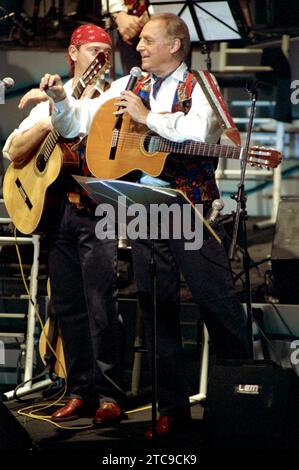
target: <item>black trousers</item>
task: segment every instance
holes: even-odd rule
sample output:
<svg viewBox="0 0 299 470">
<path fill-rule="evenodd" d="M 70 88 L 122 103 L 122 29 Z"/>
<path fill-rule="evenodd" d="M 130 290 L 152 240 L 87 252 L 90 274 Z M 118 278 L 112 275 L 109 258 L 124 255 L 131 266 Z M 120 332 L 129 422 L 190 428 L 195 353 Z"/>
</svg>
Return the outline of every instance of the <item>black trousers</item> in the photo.
<svg viewBox="0 0 299 470">
<path fill-rule="evenodd" d="M 179 309 L 180 269 L 189 287 L 194 301 L 199 307 L 213 343 L 218 358 L 241 359 L 251 358 L 251 341 L 246 328 L 246 316 L 234 292 L 234 287 L 224 248 L 211 238 L 205 240 L 200 250 L 186 250 L 184 245 L 186 241 L 183 237 L 179 239 L 159 240 L 154 242 L 157 282 L 157 356 L 158 378 L 158 398 L 160 415 L 185 416 L 190 416 L 188 384 L 185 377 L 180 326 Z M 150 276 L 148 267 L 151 245 L 149 240 L 139 240 L 131 240 L 134 271 L 145 328 L 149 352 L 151 352 L 152 332 L 152 317 L 150 297 Z M 221 266 L 216 266 L 213 261 Z"/>
<path fill-rule="evenodd" d="M 94 216 L 92 212 L 84 209 L 78 212 L 70 203 L 66 202 L 61 212 L 59 225 L 49 239 L 49 255 L 48 260 L 51 285 L 51 296 L 61 331 L 68 372 L 68 391 L 73 396 L 81 397 L 87 400 L 103 400 L 108 399 L 119 402 L 123 400 L 124 393 L 121 387 L 121 372 L 120 368 L 122 339 L 117 310 L 116 276 L 117 272 L 117 240 L 98 240 L 95 235 L 95 226 L 99 218 Z"/>
</svg>

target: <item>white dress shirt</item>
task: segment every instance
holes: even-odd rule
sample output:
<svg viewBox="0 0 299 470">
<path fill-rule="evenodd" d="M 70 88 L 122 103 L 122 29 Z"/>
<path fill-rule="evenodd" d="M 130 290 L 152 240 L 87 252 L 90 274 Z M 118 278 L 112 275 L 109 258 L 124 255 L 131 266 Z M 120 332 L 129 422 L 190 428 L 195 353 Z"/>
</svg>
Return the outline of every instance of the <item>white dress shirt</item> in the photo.
<svg viewBox="0 0 299 470">
<path fill-rule="evenodd" d="M 199 84 L 195 85 L 192 95 L 192 105 L 190 110 L 186 115 L 182 112 L 171 113 L 175 93 L 179 81 L 183 80 L 186 66 L 183 62 L 162 84 L 155 99 L 150 94 L 150 104 L 151 110 L 148 115 L 146 124 L 150 129 L 166 139 L 177 142 L 182 142 L 186 140 L 204 141 L 210 143 L 215 143 L 218 141 L 221 131 L 217 120 Z M 52 115 L 52 121 L 55 128 L 63 137 L 72 138 L 88 134 L 93 119 L 97 111 L 101 105 L 110 99 L 119 97 L 121 92 L 126 88 L 129 77 L 127 76 L 113 82 L 109 90 L 104 93 L 99 97 L 91 100 L 87 99 L 80 101 L 76 100 L 72 97 L 68 97 L 54 104 Z M 152 77 L 148 79 L 153 81 Z"/>
<path fill-rule="evenodd" d="M 25 131 L 30 129 L 38 122 L 42 119 L 50 115 L 49 108 L 49 101 L 45 101 L 47 102 L 42 102 L 37 105 L 33 108 L 28 116 L 20 123 L 19 127 L 12 132 L 8 137 L 5 143 L 2 151 L 5 158 L 11 160 L 9 153 L 9 149 L 12 139 L 18 134 Z M 73 91 L 72 86 L 72 79 L 64 83 L 64 88 L 68 96 L 72 96 L 71 95 Z"/>
</svg>

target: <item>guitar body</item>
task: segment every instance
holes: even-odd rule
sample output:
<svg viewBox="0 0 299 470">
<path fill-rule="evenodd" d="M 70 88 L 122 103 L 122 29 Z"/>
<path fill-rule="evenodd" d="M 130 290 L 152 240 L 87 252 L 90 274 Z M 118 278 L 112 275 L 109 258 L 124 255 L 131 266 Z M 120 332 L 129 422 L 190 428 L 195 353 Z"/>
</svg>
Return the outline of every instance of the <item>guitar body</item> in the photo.
<svg viewBox="0 0 299 470">
<path fill-rule="evenodd" d="M 86 154 L 87 165 L 92 174 L 98 178 L 109 179 L 116 179 L 126 175 L 133 170 L 138 169 L 153 176 L 158 176 L 162 171 L 169 152 L 149 152 L 146 148 L 146 143 L 145 139 L 149 132 L 147 127 L 131 120 L 130 116 L 126 113 L 123 117 L 121 132 L 125 136 L 120 138 L 117 147 L 116 154 L 114 159 L 109 159 L 112 142 L 115 119 L 113 113 L 116 108 L 114 104 L 116 100 L 112 99 L 103 104 L 97 112 L 92 123 L 87 141 Z"/>
<path fill-rule="evenodd" d="M 86 154 L 86 159 L 89 169 L 94 176 L 104 179 L 118 179 L 135 170 L 140 170 L 152 176 L 160 175 L 165 165 L 168 155 L 172 153 L 195 156 L 199 158 L 223 158 L 240 159 L 243 149 L 239 146 L 232 146 L 194 141 L 187 141 L 180 143 L 172 142 L 153 133 L 147 127 L 132 120 L 128 114 L 124 114 L 120 131 L 114 129 L 116 120 L 113 112 L 117 108 L 113 105 L 117 100 L 112 99 L 103 104 L 97 112 L 91 126 L 87 141 Z M 250 148 L 245 162 L 262 167 L 277 167 L 281 161 L 281 153 L 271 148 L 254 146 Z"/>
<path fill-rule="evenodd" d="M 64 353 L 62 341 L 61 336 L 56 332 L 55 332 L 53 344 L 51 345 L 57 357 L 53 358 L 53 364 L 51 364 L 52 369 L 58 377 L 62 378 L 66 378 L 66 366 Z M 46 339 L 49 335 L 49 331 L 53 326 L 51 323 L 56 321 L 51 317 L 47 319 L 47 320 L 41 334 L 39 342 L 39 353 L 42 360 L 45 365 L 47 365 L 47 361 L 45 360 L 45 356 L 48 350 L 48 347 Z M 53 353 L 50 350 L 51 357 Z M 56 325 L 53 327 L 56 328 Z"/>
<path fill-rule="evenodd" d="M 62 170 L 72 173 L 77 173 L 79 168 L 78 156 L 66 143 L 56 144 L 56 145 L 44 168 L 39 169 L 38 162 L 40 154 L 39 150 L 25 165 L 10 164 L 5 174 L 3 186 L 3 192 L 6 208 L 16 227 L 21 233 L 30 234 L 36 231 L 42 230 L 44 223 L 41 224 L 43 214 L 47 212 L 47 218 L 51 219 L 51 207 L 55 207 L 56 217 L 57 215 L 57 200 L 60 200 L 59 194 L 55 195 L 55 192 L 51 190 L 50 186 L 56 181 Z M 43 222 L 48 223 L 44 219 Z"/>
</svg>

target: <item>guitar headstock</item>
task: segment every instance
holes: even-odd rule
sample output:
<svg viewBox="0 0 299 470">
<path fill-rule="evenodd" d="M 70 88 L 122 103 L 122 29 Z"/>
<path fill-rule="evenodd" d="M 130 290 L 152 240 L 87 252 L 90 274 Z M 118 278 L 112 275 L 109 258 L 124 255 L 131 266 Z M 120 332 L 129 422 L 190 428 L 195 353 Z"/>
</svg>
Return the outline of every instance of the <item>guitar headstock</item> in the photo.
<svg viewBox="0 0 299 470">
<path fill-rule="evenodd" d="M 98 76 L 100 73 L 102 74 L 106 72 L 106 70 L 110 68 L 110 59 L 111 53 L 106 51 L 107 52 L 99 52 L 95 58 L 88 67 L 83 74 L 81 78 L 81 80 L 84 84 L 86 86 L 96 80 Z"/>
<path fill-rule="evenodd" d="M 248 152 L 247 163 L 256 166 L 270 168 L 276 168 L 280 164 L 282 160 L 282 156 L 280 152 L 272 148 L 261 147 L 257 146 L 250 147 Z"/>
</svg>

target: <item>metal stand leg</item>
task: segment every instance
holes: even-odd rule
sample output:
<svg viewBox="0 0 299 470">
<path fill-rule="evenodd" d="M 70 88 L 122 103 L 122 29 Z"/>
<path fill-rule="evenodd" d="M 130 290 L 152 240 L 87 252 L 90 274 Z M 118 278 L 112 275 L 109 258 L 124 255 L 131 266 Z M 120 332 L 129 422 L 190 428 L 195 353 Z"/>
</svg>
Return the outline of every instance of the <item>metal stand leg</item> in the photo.
<svg viewBox="0 0 299 470">
<path fill-rule="evenodd" d="M 205 325 L 203 325 L 202 338 L 202 346 L 200 362 L 200 366 L 199 389 L 199 393 L 189 397 L 190 404 L 193 405 L 197 403 L 206 399 L 207 393 L 208 371 L 209 346 L 209 337 L 207 329 Z"/>
<path fill-rule="evenodd" d="M 155 446 L 157 442 L 157 409 L 158 393 L 157 370 L 157 325 L 156 284 L 156 265 L 154 253 L 154 240 L 151 240 L 151 257 L 149 261 L 149 267 L 151 283 L 151 299 L 152 321 L 152 356 L 151 360 L 152 366 L 152 445 Z"/>
<path fill-rule="evenodd" d="M 32 385 L 33 361 L 34 351 L 35 314 L 35 309 L 37 305 L 38 280 L 39 264 L 40 240 L 38 235 L 32 235 L 32 242 L 34 250 L 33 255 L 33 260 L 30 277 L 30 288 L 29 288 L 31 299 L 29 301 L 27 323 L 26 345 L 25 356 L 24 379 L 25 385 L 17 390 L 17 396 L 23 396 L 46 387 L 52 383 L 51 379 L 46 379 L 36 384 Z M 14 390 L 8 392 L 4 393 L 3 398 L 5 400 L 14 399 Z"/>
<path fill-rule="evenodd" d="M 134 353 L 134 359 L 132 371 L 131 392 L 131 396 L 137 396 L 140 388 L 140 378 L 141 374 L 142 356 L 143 352 L 139 350 L 142 346 L 142 325 L 141 314 L 139 306 L 139 303 L 137 303 L 136 320 L 135 333 L 134 348 L 136 349 Z"/>
</svg>

